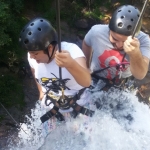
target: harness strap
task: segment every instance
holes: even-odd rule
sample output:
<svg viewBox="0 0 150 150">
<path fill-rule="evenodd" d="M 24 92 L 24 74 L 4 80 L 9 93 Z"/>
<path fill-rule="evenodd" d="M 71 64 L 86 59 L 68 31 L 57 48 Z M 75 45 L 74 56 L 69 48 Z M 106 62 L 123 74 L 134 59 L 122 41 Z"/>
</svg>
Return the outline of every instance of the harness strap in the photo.
<svg viewBox="0 0 150 150">
<path fill-rule="evenodd" d="M 77 100 L 79 100 L 81 95 L 82 95 L 86 88 L 81 89 L 78 93 L 79 94 L 76 94 L 70 102 L 69 105 L 73 108 L 72 117 L 75 118 L 76 118 L 76 116 L 80 113 L 84 115 L 92 117 L 93 116 L 95 112 L 89 109 L 79 105 L 79 104 L 76 103 Z"/>
<path fill-rule="evenodd" d="M 119 76 L 117 76 L 111 80 L 103 77 L 101 77 L 95 74 L 92 74 L 92 77 L 98 80 L 100 79 L 104 81 L 106 84 L 102 89 L 103 90 L 104 90 L 113 86 L 115 87 L 119 87 L 117 88 L 122 87 L 120 86 L 127 82 L 128 78 L 129 78 L 131 77 L 120 79 L 119 80 Z"/>
<path fill-rule="evenodd" d="M 95 112 L 89 109 L 84 107 L 77 104 L 75 100 L 72 99 L 70 102 L 70 106 L 73 108 L 73 112 L 71 114 L 72 117 L 75 118 L 76 118 L 79 113 L 83 114 L 84 115 L 92 117 L 93 116 Z"/>
<path fill-rule="evenodd" d="M 99 75 L 93 74 L 92 73 L 92 77 L 98 80 L 100 79 L 104 81 L 106 84 L 102 89 L 102 90 L 109 87 L 109 88 L 113 86 L 114 86 L 114 80 L 110 80 L 106 78 L 98 76 Z"/>
<path fill-rule="evenodd" d="M 58 107 L 54 106 L 53 108 L 41 117 L 40 118 L 41 122 L 43 123 L 54 116 L 60 121 L 64 121 L 65 120 L 63 115 L 58 111 L 60 109 Z"/>
</svg>

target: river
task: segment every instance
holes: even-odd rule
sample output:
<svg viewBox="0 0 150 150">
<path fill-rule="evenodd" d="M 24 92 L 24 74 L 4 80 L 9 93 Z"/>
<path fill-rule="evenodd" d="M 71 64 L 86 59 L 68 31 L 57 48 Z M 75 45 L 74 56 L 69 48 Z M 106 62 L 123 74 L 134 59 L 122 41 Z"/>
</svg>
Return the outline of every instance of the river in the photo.
<svg viewBox="0 0 150 150">
<path fill-rule="evenodd" d="M 102 91 L 96 91 L 99 87 L 97 86 L 95 91 L 91 93 L 92 102 L 97 101 L 99 104 L 100 108 L 95 111 L 95 115 L 91 118 L 80 115 L 75 119 L 71 118 L 67 121 L 63 123 L 59 123 L 55 130 L 54 130 L 45 137 L 42 130 L 43 126 L 41 123 L 39 118 L 43 112 L 38 102 L 33 110 L 32 110 L 31 117 L 26 116 L 28 123 L 24 124 L 21 124 L 21 128 L 17 136 L 9 139 L 9 150 L 79 150 L 77 149 L 84 150 L 140 150 L 150 150 L 150 111 L 149 106 L 139 101 L 134 92 L 135 91 L 121 90 L 112 87 L 108 92 Z M 95 109 L 93 104 L 91 103 L 92 108 Z"/>
</svg>

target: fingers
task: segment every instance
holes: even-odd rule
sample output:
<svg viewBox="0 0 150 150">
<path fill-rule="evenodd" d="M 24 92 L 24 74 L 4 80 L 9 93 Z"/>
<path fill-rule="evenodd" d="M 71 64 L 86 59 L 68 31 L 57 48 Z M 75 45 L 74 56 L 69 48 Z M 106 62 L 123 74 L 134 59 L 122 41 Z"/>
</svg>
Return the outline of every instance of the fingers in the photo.
<svg viewBox="0 0 150 150">
<path fill-rule="evenodd" d="M 130 54 L 134 54 L 135 52 L 139 51 L 140 45 L 139 40 L 138 39 L 134 37 L 133 39 L 132 36 L 129 36 L 125 42 L 124 43 L 123 47 L 125 52 L 130 55 Z"/>
<path fill-rule="evenodd" d="M 67 56 L 70 54 L 66 51 L 64 51 L 60 52 L 56 51 L 55 58 L 56 59 L 60 61 L 64 59 L 66 59 L 70 56 Z"/>
<path fill-rule="evenodd" d="M 138 47 L 139 45 L 139 40 L 138 39 L 134 37 L 132 39 L 132 36 L 129 36 L 125 42 L 127 45 L 128 46 Z"/>
<path fill-rule="evenodd" d="M 62 61 L 61 61 L 55 58 L 55 60 L 56 64 L 60 67 L 64 67 L 63 63 L 64 64 Z"/>
<path fill-rule="evenodd" d="M 69 53 L 70 52 L 66 51 L 62 50 L 61 52 L 57 51 L 56 52 L 55 57 L 58 58 L 64 58 L 68 57 Z"/>
<path fill-rule="evenodd" d="M 71 64 L 72 60 L 72 57 L 71 57 L 69 52 L 64 50 L 62 52 L 58 52 L 58 50 L 55 55 L 55 61 L 58 66 L 63 67 L 67 67 Z"/>
</svg>

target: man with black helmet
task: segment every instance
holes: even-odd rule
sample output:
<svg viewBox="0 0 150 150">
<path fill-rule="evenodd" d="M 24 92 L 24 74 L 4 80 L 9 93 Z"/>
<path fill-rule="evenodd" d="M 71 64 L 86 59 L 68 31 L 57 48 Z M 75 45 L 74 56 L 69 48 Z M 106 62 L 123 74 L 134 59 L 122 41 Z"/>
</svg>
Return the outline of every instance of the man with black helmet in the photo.
<svg viewBox="0 0 150 150">
<path fill-rule="evenodd" d="M 41 102 L 45 109 L 50 113 L 43 117 L 42 118 L 42 122 L 44 122 L 48 119 L 43 118 L 49 116 L 49 118 L 56 115 L 57 119 L 63 120 L 62 116 L 59 109 L 61 106 L 61 112 L 67 112 L 68 107 L 68 111 L 72 111 L 71 104 L 75 104 L 79 108 L 83 108 L 83 107 L 79 107 L 79 103 L 82 106 L 87 102 L 83 91 L 78 98 L 73 97 L 84 87 L 90 86 L 91 82 L 91 77 L 88 69 L 87 69 L 85 57 L 81 49 L 76 45 L 72 43 L 65 42 L 61 42 L 61 47 L 62 51 L 60 52 L 58 51 L 57 34 L 55 30 L 49 21 L 43 18 L 35 18 L 28 22 L 23 29 L 20 34 L 19 41 L 20 44 L 23 49 L 28 51 L 28 60 L 30 65 L 38 87 L 40 95 L 39 99 L 43 101 Z M 62 76 L 62 80 L 59 80 L 60 75 L 59 68 L 61 66 Z M 63 110 L 63 101 L 65 106 L 64 111 Z M 72 102 L 72 97 L 76 100 Z M 76 109 L 76 107 L 73 108 Z"/>
<path fill-rule="evenodd" d="M 87 58 L 87 64 L 90 68 L 92 73 L 93 72 L 100 69 L 104 71 L 99 71 L 98 75 L 105 78 L 112 79 L 117 75 L 123 78 L 126 78 L 132 75 L 138 79 L 143 79 L 145 76 L 148 70 L 150 55 L 150 41 L 149 36 L 144 33 L 140 31 L 142 20 L 140 22 L 138 27 L 138 31 L 136 32 L 135 37 L 132 38 L 132 34 L 139 18 L 140 14 L 139 10 L 135 7 L 130 5 L 123 5 L 118 8 L 113 14 L 111 19 L 109 25 L 94 25 L 86 35 L 84 39 L 82 47 L 83 51 Z M 123 64 L 124 69 L 120 70 L 117 69 L 117 64 Z"/>
</svg>

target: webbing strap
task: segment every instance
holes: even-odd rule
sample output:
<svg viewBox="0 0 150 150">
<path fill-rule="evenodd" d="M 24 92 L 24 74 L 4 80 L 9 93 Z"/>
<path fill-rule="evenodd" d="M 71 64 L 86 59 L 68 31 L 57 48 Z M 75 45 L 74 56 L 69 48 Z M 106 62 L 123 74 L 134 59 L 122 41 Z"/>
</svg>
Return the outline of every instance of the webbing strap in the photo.
<svg viewBox="0 0 150 150">
<path fill-rule="evenodd" d="M 73 109 L 72 116 L 73 118 L 77 118 L 75 117 L 80 113 L 84 115 L 92 117 L 93 116 L 95 112 L 89 109 L 79 105 L 74 101 L 72 100 L 70 104 L 70 105 Z"/>
<path fill-rule="evenodd" d="M 60 121 L 64 121 L 65 120 L 63 115 L 58 111 L 60 109 L 58 107 L 54 106 L 53 108 L 41 117 L 40 118 L 41 122 L 43 123 L 54 116 Z"/>
<path fill-rule="evenodd" d="M 69 108 L 71 107 L 73 108 L 73 112 L 71 114 L 73 118 L 77 118 L 75 117 L 80 113 L 84 115 L 92 117 L 94 113 L 95 112 L 89 109 L 84 107 L 77 104 L 76 101 L 79 100 L 81 95 L 82 95 L 86 88 L 81 89 L 74 97 L 71 98 L 68 98 L 68 100 L 67 104 L 64 105 L 64 108 L 66 105 L 66 108 L 68 104 Z M 58 102 L 48 95 L 47 94 L 47 98 L 51 100 L 51 101 L 54 105 L 53 109 L 52 109 L 45 114 L 40 118 L 42 123 L 43 123 L 54 116 L 60 121 L 64 121 L 65 120 L 63 115 L 59 112 L 59 110 L 61 107 L 59 109 L 58 104 L 61 104 Z M 67 99 L 67 96 L 66 97 Z"/>
</svg>

